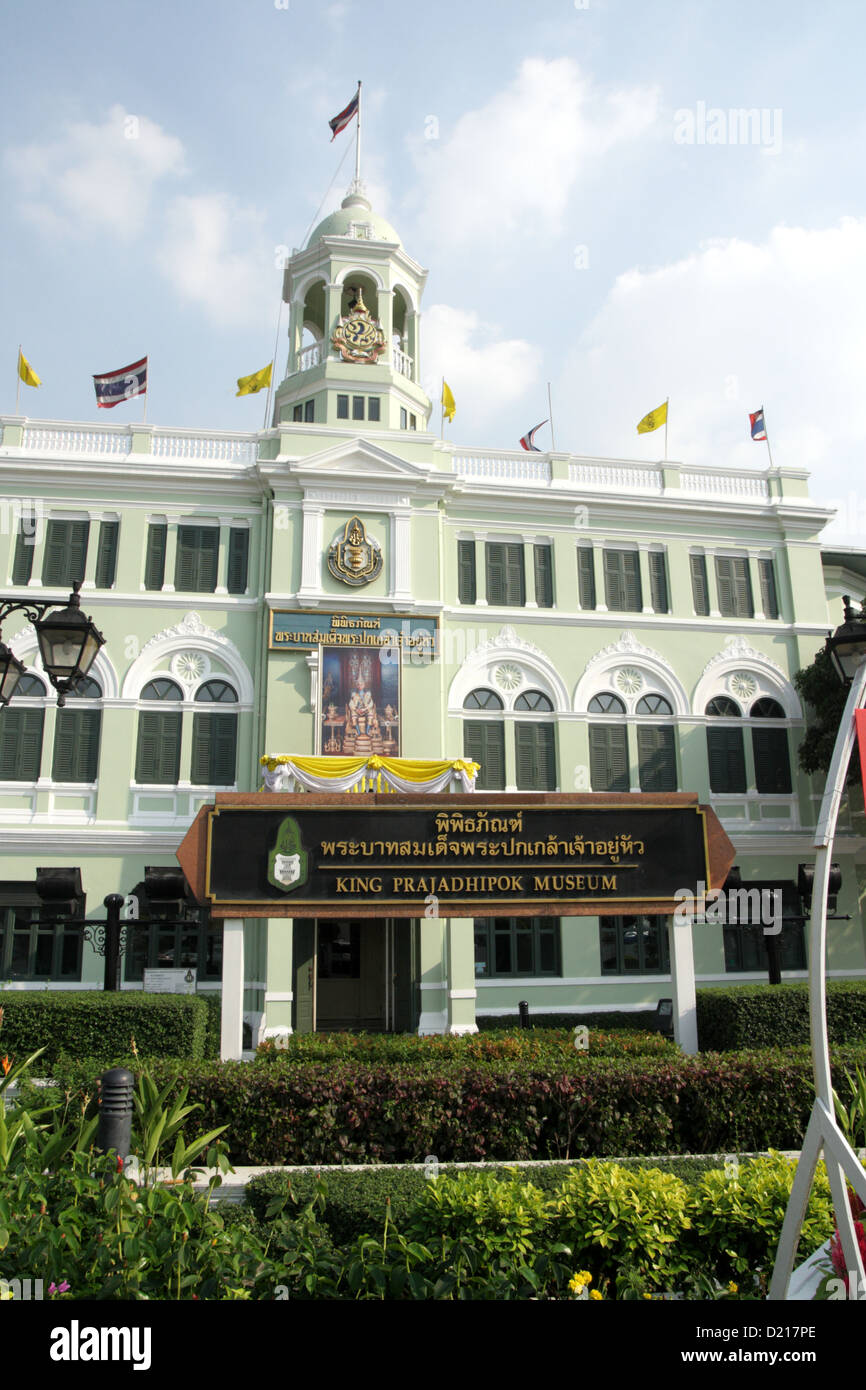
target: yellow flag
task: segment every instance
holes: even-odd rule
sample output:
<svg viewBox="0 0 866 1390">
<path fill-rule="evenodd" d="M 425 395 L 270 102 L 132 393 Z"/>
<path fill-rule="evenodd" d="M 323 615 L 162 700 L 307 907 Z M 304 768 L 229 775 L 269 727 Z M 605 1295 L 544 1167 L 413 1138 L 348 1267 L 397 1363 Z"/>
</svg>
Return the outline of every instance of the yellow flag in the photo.
<svg viewBox="0 0 866 1390">
<path fill-rule="evenodd" d="M 456 412 L 456 407 L 453 395 L 450 389 L 443 379 L 442 396 L 441 402 L 444 416 L 448 419 L 449 423 L 452 421 Z"/>
<path fill-rule="evenodd" d="M 256 393 L 261 390 L 269 387 L 271 383 L 272 362 L 265 367 L 247 377 L 239 378 L 237 382 L 239 389 L 235 395 L 239 396 Z"/>
<path fill-rule="evenodd" d="M 661 406 L 650 412 L 640 421 L 637 427 L 637 432 L 640 434 L 654 431 L 663 425 L 667 423 L 667 401 L 661 405 Z"/>
<path fill-rule="evenodd" d="M 31 387 L 38 387 L 42 384 L 40 379 L 27 360 L 19 347 L 18 373 L 22 382 Z"/>
</svg>

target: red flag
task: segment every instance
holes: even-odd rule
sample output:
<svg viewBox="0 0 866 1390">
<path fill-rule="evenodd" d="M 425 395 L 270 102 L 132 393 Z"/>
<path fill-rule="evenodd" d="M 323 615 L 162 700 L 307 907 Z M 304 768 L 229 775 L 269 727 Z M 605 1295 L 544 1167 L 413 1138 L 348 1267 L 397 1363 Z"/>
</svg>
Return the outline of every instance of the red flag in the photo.
<svg viewBox="0 0 866 1390">
<path fill-rule="evenodd" d="M 859 747 L 862 778 L 862 788 L 864 796 L 864 802 L 866 802 L 866 709 L 860 708 L 855 711 L 855 725 Z"/>
</svg>

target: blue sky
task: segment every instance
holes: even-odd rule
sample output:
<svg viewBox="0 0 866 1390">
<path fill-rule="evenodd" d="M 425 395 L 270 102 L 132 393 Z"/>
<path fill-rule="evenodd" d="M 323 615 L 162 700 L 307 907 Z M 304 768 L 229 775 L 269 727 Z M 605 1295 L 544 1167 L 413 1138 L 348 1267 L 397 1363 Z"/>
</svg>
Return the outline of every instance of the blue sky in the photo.
<svg viewBox="0 0 866 1390">
<path fill-rule="evenodd" d="M 166 426 L 254 429 L 262 425 L 264 397 L 235 398 L 235 379 L 265 364 L 272 354 L 280 289 L 279 248 L 298 246 L 346 154 L 323 213 L 339 203 L 352 174 L 353 127 L 331 144 L 327 121 L 364 81 L 363 173 L 375 207 L 396 225 L 408 251 L 429 270 L 422 341 L 424 376 L 432 390 L 444 372 L 458 404 L 450 435 L 459 444 L 507 448 L 547 414 L 547 381 L 552 383 L 557 448 L 577 453 L 656 460 L 663 435 L 636 436 L 637 419 L 670 396 L 670 456 L 690 463 L 764 467 L 767 450 L 748 439 L 747 412 L 764 405 L 775 462 L 810 468 L 813 495 L 841 506 L 835 535 L 865 547 L 866 214 L 862 173 L 864 9 L 858 0 L 810 6 L 743 0 L 597 0 L 407 5 L 388 0 L 203 0 L 59 4 L 6 11 L 2 117 L 3 239 L 0 410 L 13 411 L 18 341 L 45 383 L 38 392 L 22 389 L 22 410 L 42 419 L 122 421 L 138 416 L 139 402 L 97 412 L 90 377 L 149 354 L 149 421 Z M 286 364 L 285 319 L 276 363 Z"/>
</svg>

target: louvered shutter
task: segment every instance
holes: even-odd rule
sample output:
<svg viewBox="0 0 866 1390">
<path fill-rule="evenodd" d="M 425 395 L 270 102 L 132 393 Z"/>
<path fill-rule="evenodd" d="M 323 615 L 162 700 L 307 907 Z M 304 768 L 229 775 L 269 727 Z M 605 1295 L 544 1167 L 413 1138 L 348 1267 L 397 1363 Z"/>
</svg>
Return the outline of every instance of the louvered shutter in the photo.
<svg viewBox="0 0 866 1390">
<path fill-rule="evenodd" d="M 654 611 L 658 613 L 667 613 L 669 609 L 668 591 L 664 553 L 651 551 L 648 555 L 651 587 L 651 602 Z"/>
<path fill-rule="evenodd" d="M 193 731 L 191 781 L 197 785 L 227 786 L 234 784 L 235 776 L 237 728 L 237 717 L 236 713 L 196 712 L 193 719 Z"/>
<path fill-rule="evenodd" d="M 746 789 L 746 778 L 745 761 L 742 728 L 715 728 L 709 727 L 707 731 L 707 739 L 710 787 L 711 791 L 718 793 L 744 793 Z"/>
<path fill-rule="evenodd" d="M 549 724 L 516 723 L 515 728 L 515 739 L 518 788 L 522 790 L 548 791 L 556 789 L 555 735 L 553 726 Z"/>
<path fill-rule="evenodd" d="M 12 709 L 7 707 L 0 716 L 0 780 L 35 782 L 40 774 L 44 716 L 44 709 Z"/>
<path fill-rule="evenodd" d="M 67 707 L 57 711 L 52 772 L 52 778 L 56 781 L 76 783 L 92 783 L 97 777 L 101 715 L 100 710 L 81 710 Z"/>
<path fill-rule="evenodd" d="M 505 548 L 502 544 L 486 543 L 486 560 L 487 600 L 489 604 L 502 605 L 506 602 L 505 558 L 504 553 Z"/>
<path fill-rule="evenodd" d="M 476 545 L 474 541 L 461 539 L 458 543 L 458 601 L 462 604 L 476 604 Z"/>
<path fill-rule="evenodd" d="M 734 558 L 733 563 L 733 573 L 735 592 L 736 616 L 743 617 L 753 617 L 753 607 L 751 583 L 748 560 L 744 558 Z"/>
<path fill-rule="evenodd" d="M 593 552 L 590 546 L 580 546 L 578 550 L 578 565 L 579 599 L 581 610 L 594 610 L 596 606 L 596 597 Z"/>
<path fill-rule="evenodd" d="M 95 588 L 100 589 L 110 589 L 115 585 L 119 530 L 119 521 L 104 521 L 100 523 L 95 579 Z"/>
<path fill-rule="evenodd" d="M 196 542 L 197 528 L 179 526 L 178 530 L 175 571 L 175 590 L 189 592 L 196 591 L 198 587 L 198 559 Z"/>
<path fill-rule="evenodd" d="M 709 616 L 709 598 L 706 568 L 706 561 L 704 555 L 690 555 L 690 563 L 694 610 L 697 616 Z"/>
<path fill-rule="evenodd" d="M 181 711 L 140 711 L 139 720 L 136 767 L 136 781 L 143 784 L 176 785 L 179 777 L 181 730 Z"/>
<path fill-rule="evenodd" d="M 666 726 L 649 726 L 639 725 L 637 730 L 640 786 L 642 791 L 675 791 L 677 787 L 676 762 L 674 728 Z"/>
<path fill-rule="evenodd" d="M 761 588 L 763 612 L 766 617 L 772 619 L 778 619 L 779 611 L 773 561 L 769 559 L 760 559 L 758 563 Z"/>
<path fill-rule="evenodd" d="M 603 562 L 605 585 L 605 603 L 610 611 L 622 611 L 625 606 L 625 596 L 621 568 L 621 553 L 609 550 L 603 550 Z"/>
<path fill-rule="evenodd" d="M 622 554 L 625 599 L 627 611 L 641 611 L 642 605 L 642 595 L 638 552 L 627 551 Z"/>
<path fill-rule="evenodd" d="M 552 548 L 548 545 L 535 545 L 533 549 L 535 588 L 535 599 L 538 606 L 548 608 L 553 606 Z"/>
<path fill-rule="evenodd" d="M 244 594 L 247 588 L 248 575 L 249 530 L 245 528 L 231 528 L 229 542 L 228 575 L 228 592 L 232 594 Z"/>
<path fill-rule="evenodd" d="M 504 725 L 499 723 L 476 721 L 464 721 L 464 757 L 479 763 L 481 767 L 476 784 L 476 790 L 503 790 L 505 785 L 505 768 Z"/>
<path fill-rule="evenodd" d="M 47 524 L 42 577 L 44 586 L 71 586 L 74 581 L 84 581 L 89 531 L 89 521 L 70 521 L 50 520 Z"/>
<path fill-rule="evenodd" d="M 627 746 L 627 732 L 625 727 L 596 725 L 590 727 L 590 774 L 592 789 L 596 791 L 621 791 L 628 792 L 630 788 Z"/>
<path fill-rule="evenodd" d="M 509 544 L 504 547 L 505 553 L 505 601 L 508 606 L 521 607 L 525 605 L 524 555 L 522 544 Z"/>
<path fill-rule="evenodd" d="M 163 523 L 150 523 L 148 530 L 145 571 L 145 589 L 151 591 L 163 589 L 164 577 L 167 540 L 167 525 Z"/>
<path fill-rule="evenodd" d="M 726 557 L 716 557 L 715 561 L 720 615 L 727 617 L 736 616 L 736 606 L 734 578 L 731 558 Z"/>
<path fill-rule="evenodd" d="M 13 562 L 12 581 L 13 585 L 27 585 L 31 579 L 33 562 L 35 534 L 29 521 L 26 530 L 24 523 L 20 521 L 17 535 Z"/>
<path fill-rule="evenodd" d="M 781 795 L 790 794 L 792 790 L 790 759 L 787 730 L 776 728 L 752 728 L 752 736 L 756 783 L 756 788 L 759 793 Z"/>
</svg>

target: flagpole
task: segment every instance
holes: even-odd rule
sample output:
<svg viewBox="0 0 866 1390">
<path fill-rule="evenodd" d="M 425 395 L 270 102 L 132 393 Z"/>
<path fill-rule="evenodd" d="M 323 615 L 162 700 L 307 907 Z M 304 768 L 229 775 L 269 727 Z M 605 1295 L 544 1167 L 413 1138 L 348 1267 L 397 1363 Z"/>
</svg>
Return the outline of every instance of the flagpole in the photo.
<svg viewBox="0 0 866 1390">
<path fill-rule="evenodd" d="M 16 398 L 15 415 L 17 416 L 19 412 L 20 391 L 21 377 L 20 369 L 21 363 L 22 346 L 19 343 L 19 355 L 16 366 Z"/>
<path fill-rule="evenodd" d="M 768 451 L 769 463 L 771 468 L 774 466 L 773 463 L 769 439 L 769 435 L 766 426 L 766 415 L 762 407 L 762 411 L 764 419 L 764 432 Z"/>
<path fill-rule="evenodd" d="M 552 406 L 551 385 L 548 381 L 547 386 L 549 409 L 549 414 L 551 430 L 551 447 L 554 452 L 556 450 Z"/>
<path fill-rule="evenodd" d="M 669 404 L 669 396 L 666 400 L 665 429 L 665 462 L 668 458 L 668 426 Z"/>
<path fill-rule="evenodd" d="M 279 349 L 280 328 L 283 305 L 282 290 L 281 291 L 278 312 L 272 362 L 271 379 L 267 391 L 263 429 L 267 431 L 274 386 L 277 354 Z"/>
<path fill-rule="evenodd" d="M 361 79 L 358 82 L 358 112 L 357 117 L 356 150 L 355 179 L 356 184 L 360 184 L 360 164 L 361 142 Z"/>
<path fill-rule="evenodd" d="M 444 425 L 445 417 L 444 394 L 444 375 L 441 380 L 440 403 L 441 414 L 440 427 L 440 440 L 444 440 Z"/>
</svg>

